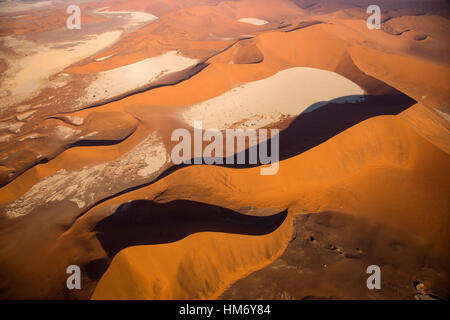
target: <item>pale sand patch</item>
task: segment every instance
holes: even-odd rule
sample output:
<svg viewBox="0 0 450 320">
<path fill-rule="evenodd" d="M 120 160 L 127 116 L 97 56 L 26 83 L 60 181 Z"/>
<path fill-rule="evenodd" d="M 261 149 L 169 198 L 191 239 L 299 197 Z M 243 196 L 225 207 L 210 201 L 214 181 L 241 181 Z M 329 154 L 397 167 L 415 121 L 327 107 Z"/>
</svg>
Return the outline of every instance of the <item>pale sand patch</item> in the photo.
<svg viewBox="0 0 450 320">
<path fill-rule="evenodd" d="M 51 80 L 51 84 L 50 84 L 52 88 L 57 89 L 65 86 L 70 82 L 71 78 L 70 74 L 64 73 L 60 73 Z M 53 97 L 49 97 L 50 100 Z"/>
<path fill-rule="evenodd" d="M 11 124 L 9 128 L 10 131 L 14 133 L 18 133 L 20 132 L 22 127 L 24 124 L 24 122 L 16 122 L 12 124 Z"/>
<path fill-rule="evenodd" d="M 109 10 L 101 11 L 98 10 L 95 12 L 105 17 L 114 18 L 122 18 L 128 21 L 124 26 L 125 29 L 134 29 L 142 26 L 153 21 L 158 19 L 158 17 L 149 13 L 138 11 L 107 11 Z"/>
<path fill-rule="evenodd" d="M 63 126 L 57 126 L 55 132 L 56 136 L 64 140 L 77 135 L 81 133 L 81 130 L 76 130 L 69 127 Z"/>
<path fill-rule="evenodd" d="M 17 133 L 20 132 L 21 129 L 24 124 L 24 122 L 0 122 L 0 130 L 6 129 L 11 132 L 13 133 Z"/>
<path fill-rule="evenodd" d="M 76 126 L 80 126 L 84 124 L 85 119 L 81 117 L 73 116 L 64 116 L 60 117 L 62 118 L 68 122 L 68 123 Z"/>
<path fill-rule="evenodd" d="M 109 55 L 107 56 L 102 57 L 94 60 L 97 62 L 99 62 L 104 61 L 112 57 L 114 55 Z"/>
<path fill-rule="evenodd" d="M 12 136 L 13 135 L 3 135 L 5 136 L 0 136 L 0 143 L 5 143 L 10 141 Z"/>
<path fill-rule="evenodd" d="M 91 138 L 96 136 L 101 132 L 96 131 L 89 133 L 80 137 L 80 139 L 81 139 Z"/>
<path fill-rule="evenodd" d="M 238 20 L 240 22 L 247 23 L 255 25 L 260 26 L 267 24 L 268 24 L 268 21 L 260 19 L 254 18 L 242 18 Z"/>
<path fill-rule="evenodd" d="M 10 67 L 2 76 L 3 80 L 1 86 L 4 93 L 0 99 L 0 105 L 4 108 L 35 96 L 40 91 L 38 90 L 46 85 L 50 76 L 54 75 L 76 62 L 88 57 L 105 48 L 110 46 L 119 39 L 123 31 L 117 30 L 96 35 L 92 35 L 85 39 L 74 41 L 57 43 L 63 46 L 59 48 L 52 45 L 37 45 L 33 42 L 20 37 L 4 37 L 1 39 L 6 47 L 10 47 L 21 55 L 19 58 L 9 56 L 0 52 L 0 57 L 8 60 Z M 70 46 L 70 48 L 64 48 L 64 45 Z M 63 86 L 67 83 L 63 81 Z"/>
<path fill-rule="evenodd" d="M 4 2 L 0 2 L 0 14 L 6 14 L 20 12 L 32 10 L 41 8 L 52 4 L 52 1 L 43 1 L 31 3 L 27 3 L 16 1 L 8 1 Z"/>
<path fill-rule="evenodd" d="M 194 121 L 201 120 L 205 129 L 217 129 L 222 130 L 236 126 L 256 129 L 277 121 L 286 116 L 297 116 L 316 103 L 338 99 L 339 103 L 359 101 L 363 100 L 364 91 L 356 84 L 344 77 L 334 72 L 311 68 L 297 67 L 282 71 L 268 78 L 248 83 L 235 88 L 219 96 L 195 105 L 181 115 L 186 124 L 193 126 Z"/>
<path fill-rule="evenodd" d="M 197 64 L 198 60 L 185 57 L 176 51 L 170 51 L 162 55 L 150 58 L 114 69 L 98 73 L 95 80 L 90 84 L 86 91 L 86 96 L 80 99 L 79 104 L 81 106 L 117 96 L 145 86 L 155 81 L 168 74 L 184 70 Z"/>
<path fill-rule="evenodd" d="M 24 105 L 17 107 L 15 110 L 16 112 L 21 113 L 27 111 L 31 108 L 31 105 Z"/>
<path fill-rule="evenodd" d="M 131 183 L 141 183 L 163 168 L 170 159 L 166 149 L 157 134 L 153 133 L 120 158 L 110 162 L 96 165 L 88 166 L 76 171 L 69 171 L 62 169 L 52 175 L 41 180 L 23 195 L 14 201 L 6 205 L 0 207 L 7 217 L 13 218 L 30 213 L 33 209 L 48 203 L 56 201 L 73 201 L 81 208 L 89 205 L 108 195 L 121 191 L 117 181 L 119 181 L 124 184 Z"/>
<path fill-rule="evenodd" d="M 37 133 L 31 133 L 33 134 L 29 134 L 22 137 L 17 140 L 21 142 L 22 142 L 26 140 L 31 140 L 36 139 L 41 137 L 43 136 Z"/>
<path fill-rule="evenodd" d="M 33 111 L 29 111 L 18 115 L 16 115 L 16 119 L 19 121 L 25 120 L 26 119 L 35 113 L 36 113 L 36 110 L 31 110 Z"/>
</svg>

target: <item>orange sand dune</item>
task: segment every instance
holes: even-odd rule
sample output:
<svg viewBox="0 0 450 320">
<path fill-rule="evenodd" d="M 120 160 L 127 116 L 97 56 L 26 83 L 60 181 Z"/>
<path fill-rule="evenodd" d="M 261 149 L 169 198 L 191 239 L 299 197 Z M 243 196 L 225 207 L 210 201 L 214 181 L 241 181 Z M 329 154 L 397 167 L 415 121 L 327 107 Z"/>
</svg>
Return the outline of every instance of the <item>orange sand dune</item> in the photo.
<svg viewBox="0 0 450 320">
<path fill-rule="evenodd" d="M 220 205 L 238 210 L 245 207 L 281 209 L 288 208 L 295 214 L 306 212 L 321 212 L 329 210 L 345 212 L 415 233 L 441 250 L 441 258 L 446 259 L 449 203 L 447 197 L 450 187 L 448 180 L 440 173 L 449 171 L 449 155 L 440 150 L 419 135 L 402 120 L 393 116 L 380 116 L 366 121 L 344 132 L 327 142 L 297 157 L 281 162 L 279 175 L 273 176 L 259 176 L 259 168 L 238 170 L 204 166 L 195 166 L 180 170 L 152 185 L 110 200 L 93 209 L 74 225 L 74 231 L 99 219 L 119 204 L 134 199 L 154 199 L 160 203 L 178 199 L 187 199 Z M 122 256 L 112 262 L 111 271 L 101 281 L 101 288 L 124 288 L 114 296 L 97 294 L 95 298 L 110 297 L 135 297 L 132 292 L 144 292 L 138 297 L 155 298 L 147 289 L 136 287 L 139 281 L 134 279 L 132 288 L 120 283 L 120 278 L 114 275 L 128 263 L 126 257 L 139 269 L 139 257 L 146 249 L 140 249 L 126 250 Z M 179 242 L 187 244 L 194 240 L 185 239 Z M 151 262 L 144 259 L 142 267 Z M 147 249 L 156 255 L 151 246 Z M 134 278 L 139 273 L 132 272 Z M 192 244 L 196 249 L 198 244 Z"/>
<path fill-rule="evenodd" d="M 292 216 L 289 216 L 277 230 L 270 234 L 262 236 L 251 236 L 205 232 L 194 234 L 183 240 L 169 244 L 131 247 L 121 251 L 113 260 L 111 266 L 98 283 L 91 299 L 213 299 L 218 297 L 229 284 L 246 275 L 263 267 L 278 257 L 283 251 L 291 238 L 292 230 Z"/>
</svg>

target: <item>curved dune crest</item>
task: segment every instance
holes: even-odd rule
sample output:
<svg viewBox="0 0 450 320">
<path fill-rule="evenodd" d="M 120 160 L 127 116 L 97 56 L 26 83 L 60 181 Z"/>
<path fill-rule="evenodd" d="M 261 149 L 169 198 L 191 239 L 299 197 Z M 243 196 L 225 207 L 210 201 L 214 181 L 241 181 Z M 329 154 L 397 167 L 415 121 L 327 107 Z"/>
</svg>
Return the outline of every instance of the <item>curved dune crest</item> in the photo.
<svg viewBox="0 0 450 320">
<path fill-rule="evenodd" d="M 259 128 L 279 120 L 285 116 L 294 116 L 299 114 L 316 103 L 338 99 L 339 103 L 362 101 L 364 92 L 359 86 L 344 77 L 332 72 L 318 69 L 298 67 L 281 71 L 275 75 L 269 78 L 244 84 L 217 97 L 193 106 L 183 114 L 183 118 L 186 123 L 193 125 L 194 121 L 202 120 L 205 128 L 226 129 L 238 123 L 242 126 L 252 128 Z"/>
</svg>

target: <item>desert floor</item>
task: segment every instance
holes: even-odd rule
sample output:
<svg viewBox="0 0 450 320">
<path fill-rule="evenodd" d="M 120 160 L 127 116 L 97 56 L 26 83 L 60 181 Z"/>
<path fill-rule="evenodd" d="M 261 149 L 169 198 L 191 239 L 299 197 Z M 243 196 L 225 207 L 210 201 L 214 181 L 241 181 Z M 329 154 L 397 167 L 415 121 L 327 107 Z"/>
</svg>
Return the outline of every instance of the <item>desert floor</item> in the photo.
<svg viewBox="0 0 450 320">
<path fill-rule="evenodd" d="M 450 44 L 450 8 L 447 1 L 378 1 L 382 11 L 381 29 L 369 29 L 366 23 L 370 1 L 322 0 L 138 0 L 72 1 L 81 8 L 81 29 L 67 29 L 67 4 L 58 0 L 27 3 L 14 0 L 0 3 L 0 299 L 449 299 L 450 132 Z M 179 141 L 171 141 L 174 130 L 181 129 L 195 136 L 195 121 L 203 121 L 201 134 L 232 129 L 257 130 L 257 142 L 248 141 L 244 148 L 213 154 L 221 163 L 174 164 L 171 152 Z M 264 142 L 279 141 L 278 172 L 264 176 L 264 163 L 228 164 L 226 160 L 244 155 L 247 159 Z M 366 268 L 378 264 L 382 274 L 382 290 L 368 290 Z M 82 289 L 68 290 L 66 268 L 72 264 L 81 267 Z M 196 145 L 194 139 L 187 144 L 192 158 L 208 148 L 207 140 Z M 280 133 L 264 138 L 261 129 Z M 228 150 L 228 142 L 219 142 Z"/>
</svg>

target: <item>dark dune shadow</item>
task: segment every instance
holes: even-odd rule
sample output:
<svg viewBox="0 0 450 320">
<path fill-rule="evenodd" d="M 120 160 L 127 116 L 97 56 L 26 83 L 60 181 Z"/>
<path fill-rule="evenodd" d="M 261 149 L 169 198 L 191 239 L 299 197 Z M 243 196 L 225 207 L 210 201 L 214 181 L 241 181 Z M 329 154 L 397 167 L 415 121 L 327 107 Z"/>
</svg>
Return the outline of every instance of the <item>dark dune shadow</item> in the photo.
<svg viewBox="0 0 450 320">
<path fill-rule="evenodd" d="M 66 149 L 77 147 L 89 147 L 106 146 L 110 146 L 118 144 L 124 141 L 128 136 L 126 138 L 118 140 L 83 140 L 77 141 L 77 142 L 70 145 L 71 146 Z"/>
<path fill-rule="evenodd" d="M 160 244 L 178 241 L 194 233 L 203 232 L 218 232 L 249 235 L 262 235 L 270 233 L 277 229 L 283 222 L 287 215 L 287 211 L 282 212 L 274 215 L 261 217 L 244 215 L 231 210 L 216 206 L 192 201 L 180 200 L 162 204 L 146 200 L 136 200 L 121 205 L 114 213 L 98 223 L 93 229 L 109 258 L 113 258 L 119 251 L 131 246 Z"/>
<path fill-rule="evenodd" d="M 326 106 L 330 104 L 342 104 L 346 103 L 349 104 L 362 103 L 366 101 L 366 96 L 362 95 L 349 95 L 351 96 L 346 96 L 337 98 L 329 101 L 320 101 L 313 104 L 304 110 L 300 115 L 302 115 L 313 111 L 322 107 Z"/>
<path fill-rule="evenodd" d="M 282 29 L 287 28 L 292 26 L 291 22 L 290 24 L 282 24 L 277 27 L 277 29 Z"/>
<path fill-rule="evenodd" d="M 94 279 L 100 279 L 107 269 L 109 265 L 107 260 L 105 259 L 98 259 L 90 261 L 88 264 L 84 265 L 84 269 L 89 277 L 89 278 Z"/>
</svg>

